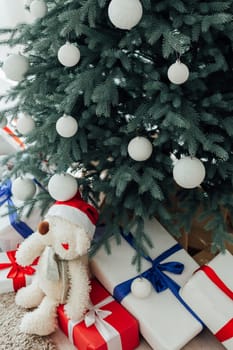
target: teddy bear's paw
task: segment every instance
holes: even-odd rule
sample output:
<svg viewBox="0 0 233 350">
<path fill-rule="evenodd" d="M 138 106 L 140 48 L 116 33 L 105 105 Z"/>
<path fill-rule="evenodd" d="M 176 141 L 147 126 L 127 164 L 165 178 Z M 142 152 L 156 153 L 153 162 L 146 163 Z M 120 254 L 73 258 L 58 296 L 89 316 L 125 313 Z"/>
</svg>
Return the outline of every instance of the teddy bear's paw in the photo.
<svg viewBox="0 0 233 350">
<path fill-rule="evenodd" d="M 41 302 L 43 298 L 44 295 L 42 291 L 35 285 L 32 284 L 28 286 L 20 289 L 19 289 L 15 297 L 15 303 L 19 306 L 21 306 L 25 308 L 32 308 L 38 306 Z"/>
<path fill-rule="evenodd" d="M 56 321 L 51 315 L 43 315 L 37 311 L 39 311 L 38 309 L 36 310 L 28 313 L 23 316 L 20 326 L 20 331 L 24 333 L 30 334 L 34 334 L 42 336 L 44 336 L 48 335 L 52 333 L 56 330 L 57 326 Z"/>
<path fill-rule="evenodd" d="M 64 307 L 65 312 L 68 317 L 69 318 L 73 321 L 77 322 L 78 321 L 84 316 L 84 311 L 83 307 L 79 307 L 81 308 L 79 309 L 72 307 L 72 305 L 68 304 L 67 303 Z"/>
</svg>

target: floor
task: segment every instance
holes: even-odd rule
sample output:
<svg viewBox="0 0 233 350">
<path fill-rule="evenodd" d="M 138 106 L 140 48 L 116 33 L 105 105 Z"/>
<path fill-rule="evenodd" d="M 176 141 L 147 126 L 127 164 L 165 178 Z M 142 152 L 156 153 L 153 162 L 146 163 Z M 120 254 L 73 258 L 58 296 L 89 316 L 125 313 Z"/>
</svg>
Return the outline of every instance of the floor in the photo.
<svg viewBox="0 0 233 350">
<path fill-rule="evenodd" d="M 223 350 L 225 349 L 215 338 L 208 330 L 205 330 L 182 349 L 180 350 Z M 55 342 L 59 350 L 77 350 L 69 341 L 60 330 L 57 330 L 52 336 L 53 341 Z M 143 340 L 142 339 L 140 346 L 136 349 L 139 350 L 151 350 L 151 347 Z M 152 349 L 155 350 L 160 350 L 158 349 Z"/>
</svg>

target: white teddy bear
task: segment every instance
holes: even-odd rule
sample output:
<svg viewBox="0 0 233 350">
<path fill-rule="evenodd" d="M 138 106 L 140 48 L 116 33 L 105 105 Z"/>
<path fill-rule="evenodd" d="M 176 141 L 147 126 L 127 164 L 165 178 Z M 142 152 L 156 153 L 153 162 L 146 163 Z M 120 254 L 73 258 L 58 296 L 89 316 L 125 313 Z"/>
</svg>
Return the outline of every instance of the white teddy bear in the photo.
<svg viewBox="0 0 233 350">
<path fill-rule="evenodd" d="M 17 292 L 15 300 L 17 305 L 27 308 L 37 308 L 24 315 L 20 325 L 20 330 L 25 333 L 41 335 L 47 335 L 53 332 L 57 327 L 57 314 L 56 309 L 59 304 L 65 304 L 64 308 L 67 315 L 72 320 L 77 321 L 82 318 L 89 305 L 90 284 L 87 266 L 83 258 L 87 253 L 95 230 L 95 225 L 98 219 L 98 212 L 94 207 L 82 200 L 78 192 L 75 197 L 70 200 L 63 202 L 57 202 L 49 209 L 44 221 L 39 224 L 38 229 L 21 244 L 16 253 L 16 259 L 18 263 L 23 266 L 29 265 L 34 261 L 36 257 L 40 257 L 36 274 L 32 284 L 21 289 Z"/>
</svg>

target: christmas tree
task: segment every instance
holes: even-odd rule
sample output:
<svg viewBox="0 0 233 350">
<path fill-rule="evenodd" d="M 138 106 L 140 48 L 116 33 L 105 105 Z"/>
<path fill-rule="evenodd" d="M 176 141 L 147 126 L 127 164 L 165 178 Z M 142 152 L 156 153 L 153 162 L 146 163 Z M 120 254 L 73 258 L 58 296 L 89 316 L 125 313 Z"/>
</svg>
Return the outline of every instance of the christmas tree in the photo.
<svg viewBox="0 0 233 350">
<path fill-rule="evenodd" d="M 226 215 L 233 212 L 232 184 L 233 180 L 233 121 L 232 117 L 233 101 L 232 49 L 233 45 L 233 1 L 210 1 L 170 0 L 164 1 L 140 0 L 45 0 L 27 1 L 26 8 L 34 17 L 32 24 L 22 24 L 11 30 L 1 30 L 1 35 L 11 34 L 2 44 L 21 45 L 20 55 L 10 56 L 2 66 L 8 78 L 19 82 L 8 92 L 7 99 L 15 102 L 14 107 L 3 111 L 1 117 L 6 117 L 11 124 L 15 122 L 19 136 L 23 135 L 27 148 L 6 158 L 14 161 L 14 166 L 7 176 L 13 178 L 29 174 L 37 179 L 45 189 L 27 201 L 34 205 L 37 201 L 45 210 L 59 192 L 73 192 L 73 183 L 63 175 L 69 173 L 75 176 L 84 198 L 101 207 L 101 219 L 106 225 L 105 233 L 99 244 L 107 241 L 108 236 L 114 232 L 119 238 L 119 223 L 127 230 L 136 225 L 136 239 L 139 250 L 151 244 L 143 232 L 143 220 L 154 215 L 174 235 L 179 235 L 182 230 L 189 232 L 194 216 L 199 215 L 198 219 L 208 219 L 206 228 L 212 231 L 213 249 L 223 249 L 226 240 L 232 239 L 227 226 Z"/>
</svg>

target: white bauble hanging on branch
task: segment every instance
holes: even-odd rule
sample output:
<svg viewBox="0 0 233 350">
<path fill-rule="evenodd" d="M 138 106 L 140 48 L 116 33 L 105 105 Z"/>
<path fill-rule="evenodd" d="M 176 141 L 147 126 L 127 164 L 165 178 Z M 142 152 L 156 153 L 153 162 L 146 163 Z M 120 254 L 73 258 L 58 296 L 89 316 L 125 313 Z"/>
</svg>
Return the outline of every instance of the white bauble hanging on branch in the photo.
<svg viewBox="0 0 233 350">
<path fill-rule="evenodd" d="M 180 159 L 175 163 L 173 170 L 173 176 L 176 183 L 180 186 L 187 189 L 191 189 L 199 186 L 203 181 L 205 177 L 206 171 L 205 173 L 205 168 L 203 164 L 200 160 L 195 157 L 193 157 L 188 156 Z"/>
<path fill-rule="evenodd" d="M 34 19 L 38 19 L 42 18 L 46 15 L 48 10 L 47 7 L 47 6 L 44 0 L 33 0 L 30 4 L 30 12 L 32 16 Z"/>
<path fill-rule="evenodd" d="M 114 26 L 120 29 L 124 29 L 129 30 L 131 29 L 139 23 L 142 17 L 143 11 L 143 9 L 140 1 L 138 0 L 111 0 L 111 1 L 108 8 L 108 15 L 110 20 Z"/>
<path fill-rule="evenodd" d="M 58 134 L 63 137 L 67 138 L 71 137 L 75 135 L 78 129 L 78 124 L 75 118 L 72 117 L 64 114 L 62 117 L 57 120 L 56 125 L 56 129 Z"/>
<path fill-rule="evenodd" d="M 169 80 L 174 84 L 180 85 L 187 81 L 189 77 L 189 70 L 187 66 L 178 60 L 175 63 L 170 66 L 167 73 L 168 77 Z"/>
<path fill-rule="evenodd" d="M 6 117 L 4 115 L 1 119 L 0 124 L 0 128 L 5 128 L 3 127 L 7 126 L 8 121 Z"/>
<path fill-rule="evenodd" d="M 61 64 L 67 67 L 72 67 L 76 65 L 80 60 L 80 51 L 75 45 L 70 43 L 71 42 L 66 42 L 66 44 L 65 44 L 59 48 L 57 56 L 58 56 L 58 59 Z"/>
<path fill-rule="evenodd" d="M 76 195 L 78 188 L 77 180 L 72 176 L 69 174 L 54 174 L 50 179 L 48 185 L 48 190 L 51 197 L 58 201 L 64 201 L 68 200 L 72 198 Z"/>
<path fill-rule="evenodd" d="M 145 137 L 137 136 L 130 141 L 128 145 L 128 153 L 131 158 L 136 161 L 144 161 L 148 159 L 151 156 L 153 149 L 151 142 L 146 138 Z"/>
<path fill-rule="evenodd" d="M 16 199 L 24 201 L 30 199 L 35 195 L 36 191 L 36 185 L 33 180 L 28 178 L 18 177 L 12 182 L 12 186 L 11 190 L 13 195 Z"/>
<path fill-rule="evenodd" d="M 25 114 L 18 118 L 18 120 L 16 122 L 16 128 L 20 134 L 25 135 L 29 134 L 35 127 L 35 123 L 32 117 L 28 115 Z"/>
<path fill-rule="evenodd" d="M 131 291 L 134 296 L 141 299 L 147 298 L 151 293 L 152 291 L 152 286 L 150 282 L 150 281 L 145 278 L 141 277 L 134 279 L 131 285 Z"/>
<path fill-rule="evenodd" d="M 25 56 L 18 54 L 10 54 L 6 59 L 3 64 L 2 70 L 3 70 L 7 78 L 14 81 L 18 81 L 18 82 L 24 79 L 24 74 L 28 71 L 29 67 L 29 60 Z"/>
</svg>

